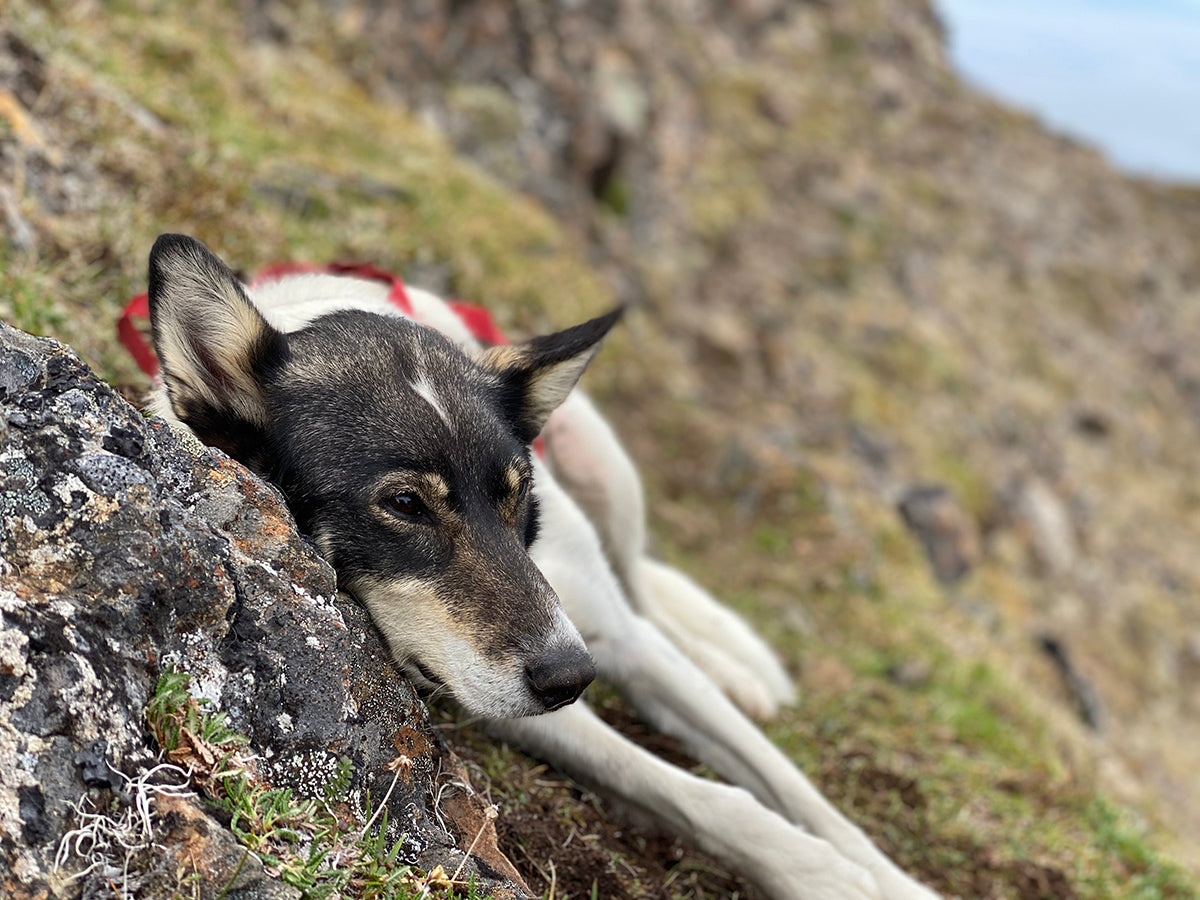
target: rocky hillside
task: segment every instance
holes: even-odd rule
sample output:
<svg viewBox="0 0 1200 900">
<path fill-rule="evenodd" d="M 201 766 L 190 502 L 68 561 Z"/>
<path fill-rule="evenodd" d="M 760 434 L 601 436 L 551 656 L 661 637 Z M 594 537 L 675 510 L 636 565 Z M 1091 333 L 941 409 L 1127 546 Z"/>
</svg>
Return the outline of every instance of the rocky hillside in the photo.
<svg viewBox="0 0 1200 900">
<path fill-rule="evenodd" d="M 571 321 L 621 298 L 637 310 L 588 378 L 647 473 L 658 550 L 717 589 L 768 634 L 797 674 L 803 699 L 770 733 L 899 859 L 951 896 L 1194 896 L 1200 867 L 1200 574 L 1196 431 L 1200 418 L 1200 368 L 1189 349 L 1200 335 L 1200 194 L 1118 176 L 1098 155 L 965 88 L 947 67 L 939 22 L 924 0 L 536 3 L 202 1 L 186 16 L 144 1 L 50 7 L 17 0 L 0 18 L 0 315 L 22 328 L 63 338 L 131 395 L 147 387 L 114 342 L 111 324 L 125 298 L 143 287 L 145 253 L 158 231 L 187 230 L 248 271 L 272 259 L 359 257 L 398 269 L 414 282 L 490 304 L 514 334 Z M 679 850 L 604 822 L 596 802 L 464 729 L 454 739 L 507 811 L 509 854 L 533 888 L 644 896 L 721 894 L 733 889 L 699 864 L 668 869 Z M 597 692 L 609 716 L 637 733 L 617 700 Z M 576 829 L 601 839 L 562 850 Z"/>
</svg>

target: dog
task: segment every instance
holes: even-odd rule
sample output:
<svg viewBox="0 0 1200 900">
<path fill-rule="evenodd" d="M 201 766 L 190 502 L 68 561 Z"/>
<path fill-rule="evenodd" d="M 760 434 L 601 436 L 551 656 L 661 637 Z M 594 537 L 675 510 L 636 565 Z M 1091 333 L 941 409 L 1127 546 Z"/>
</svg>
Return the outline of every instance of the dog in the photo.
<svg viewBox="0 0 1200 900">
<path fill-rule="evenodd" d="M 517 345 L 482 346 L 445 302 L 424 290 L 407 290 L 408 314 L 394 306 L 379 281 L 322 274 L 289 274 L 247 288 L 203 244 L 181 235 L 162 235 L 149 254 L 149 307 L 162 378 L 154 410 L 274 482 L 345 588 L 366 605 L 402 668 L 422 689 L 447 689 L 468 713 L 487 718 L 489 730 L 688 840 L 777 900 L 931 900 L 937 895 L 898 868 L 824 798 L 738 707 L 764 718 L 792 699 L 794 689 L 786 673 L 752 630 L 690 579 L 646 555 L 643 493 L 635 468 L 610 427 L 575 385 L 620 311 Z M 708 781 L 670 765 L 622 737 L 577 699 L 597 672 L 620 689 L 644 717 L 731 783 Z M 530 450 L 541 434 L 543 454 Z"/>
</svg>

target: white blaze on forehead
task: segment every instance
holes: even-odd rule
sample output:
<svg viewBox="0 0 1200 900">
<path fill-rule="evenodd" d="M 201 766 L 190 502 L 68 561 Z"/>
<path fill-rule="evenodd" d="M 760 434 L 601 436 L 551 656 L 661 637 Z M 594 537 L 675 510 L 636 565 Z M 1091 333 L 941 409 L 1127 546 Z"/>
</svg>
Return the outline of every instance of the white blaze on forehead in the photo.
<svg viewBox="0 0 1200 900">
<path fill-rule="evenodd" d="M 432 407 L 445 424 L 450 425 L 450 420 L 437 394 L 434 386 L 422 372 L 419 377 L 409 385 L 412 390 Z"/>
</svg>

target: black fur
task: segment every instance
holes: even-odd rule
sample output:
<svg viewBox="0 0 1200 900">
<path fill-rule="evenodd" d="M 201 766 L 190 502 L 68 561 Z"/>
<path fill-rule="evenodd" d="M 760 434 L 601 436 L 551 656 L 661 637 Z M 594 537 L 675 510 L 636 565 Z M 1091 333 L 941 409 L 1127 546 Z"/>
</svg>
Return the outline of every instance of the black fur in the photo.
<svg viewBox="0 0 1200 900">
<path fill-rule="evenodd" d="M 528 502 L 524 531 L 524 541 L 526 548 L 531 547 L 536 540 L 540 532 L 540 511 L 538 502 L 536 497 L 531 497 Z"/>
<path fill-rule="evenodd" d="M 506 522 L 499 512 L 507 497 L 507 468 L 527 463 L 528 448 L 493 403 L 492 380 L 450 341 L 410 321 L 347 310 L 325 316 L 287 337 L 287 363 L 268 371 L 262 385 L 273 427 L 259 445 L 260 470 L 281 486 L 301 527 L 318 538 L 343 583 L 351 587 L 363 577 L 384 580 L 398 576 L 436 579 L 451 608 L 470 605 L 460 611 L 464 620 L 489 622 L 485 644 L 497 657 L 529 645 L 553 627 L 542 605 L 517 602 L 523 592 L 549 591 L 525 552 L 537 532 L 537 516 L 530 497 L 520 515 Z M 395 490 L 378 487 L 397 472 L 438 477 L 450 488 L 442 509 L 415 485 L 406 483 L 434 513 L 434 521 L 422 525 L 382 513 Z M 410 386 L 424 371 L 438 387 L 449 425 Z"/>
<path fill-rule="evenodd" d="M 506 372 L 497 393 L 497 403 L 513 424 L 520 439 L 527 444 L 536 439 L 544 424 L 543 417 L 531 415 L 531 386 L 541 372 L 548 368 L 593 351 L 622 316 L 624 307 L 619 307 L 606 314 L 554 334 L 536 337 L 526 344 L 519 362 Z"/>
</svg>

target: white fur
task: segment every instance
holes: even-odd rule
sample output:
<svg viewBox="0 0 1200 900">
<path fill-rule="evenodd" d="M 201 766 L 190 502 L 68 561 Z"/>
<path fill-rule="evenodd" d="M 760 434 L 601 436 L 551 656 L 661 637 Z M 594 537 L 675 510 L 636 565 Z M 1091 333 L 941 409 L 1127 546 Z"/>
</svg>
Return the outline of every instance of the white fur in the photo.
<svg viewBox="0 0 1200 900">
<path fill-rule="evenodd" d="M 690 752 L 737 786 L 719 784 L 675 768 L 623 738 L 580 702 L 544 716 L 493 720 L 490 729 L 627 805 L 637 808 L 749 879 L 775 900 L 932 900 L 937 896 L 891 863 L 859 829 L 842 816 L 724 694 L 729 694 L 752 715 L 767 716 L 792 699 L 794 686 L 771 652 L 747 625 L 687 577 L 645 555 L 644 497 L 634 466 L 606 422 L 579 391 L 573 391 L 545 427 L 548 462 L 535 461 L 535 487 L 542 509 L 542 529 L 530 552 L 587 645 L 601 675 L 619 686 L 650 723 L 682 740 Z M 291 331 L 321 314 L 350 307 L 399 316 L 381 283 L 324 275 L 304 275 L 261 284 L 250 292 L 255 304 L 275 327 Z M 474 352 L 478 345 L 450 309 L 431 293 L 409 290 L 416 320 L 435 328 Z M 517 690 L 513 681 L 479 669 L 471 678 L 479 691 Z M 403 626 L 436 643 L 439 630 L 406 621 Z M 471 663 L 458 647 L 438 650 L 468 671 Z M 386 631 L 388 609 L 371 609 Z M 426 400 L 437 407 L 433 386 Z"/>
<path fill-rule="evenodd" d="M 435 386 L 431 384 L 423 371 L 418 378 L 410 384 L 411 389 L 428 404 L 445 424 L 450 425 L 450 420 L 437 394 Z"/>
</svg>

